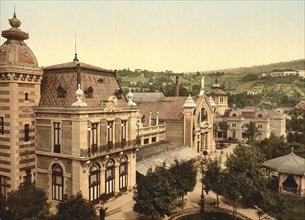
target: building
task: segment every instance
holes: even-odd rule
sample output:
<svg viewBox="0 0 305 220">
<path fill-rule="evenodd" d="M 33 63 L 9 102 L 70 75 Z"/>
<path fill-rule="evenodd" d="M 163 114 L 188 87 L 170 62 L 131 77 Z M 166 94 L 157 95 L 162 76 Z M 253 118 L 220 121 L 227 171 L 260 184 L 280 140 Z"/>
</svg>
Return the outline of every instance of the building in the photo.
<svg viewBox="0 0 305 220">
<path fill-rule="evenodd" d="M 274 175 L 275 178 L 277 174 L 278 188 L 279 192 L 284 193 L 296 194 L 302 197 L 305 197 L 305 159 L 293 153 L 293 147 L 292 150 L 288 155 L 286 155 L 268 160 L 263 163 L 263 167 L 264 167 L 271 171 L 276 172 L 276 175 Z"/>
<path fill-rule="evenodd" d="M 172 97 L 167 97 L 151 102 L 144 102 L 138 103 L 139 109 L 142 116 L 142 122 L 143 126 L 149 125 L 154 121 L 158 121 L 158 123 L 166 123 L 166 140 L 179 145 L 188 146 L 196 152 L 201 152 L 205 151 L 210 152 L 215 149 L 214 131 L 215 109 L 216 105 L 212 99 L 204 94 L 204 78 L 202 79 L 201 91 L 199 95 L 194 97 L 182 97 L 178 96 Z M 143 144 L 149 144 L 154 142 L 151 136 L 140 136 L 145 140 L 141 140 Z"/>
<path fill-rule="evenodd" d="M 51 204 L 55 204 L 62 199 L 64 194 L 70 195 L 82 191 L 85 198 L 92 202 L 109 199 L 132 188 L 136 183 L 136 151 L 140 145 L 137 140 L 137 123 L 140 119 L 137 107 L 129 105 L 115 77 L 115 72 L 79 62 L 76 53 L 72 62 L 50 66 L 43 69 L 39 68 L 34 54 L 24 42 L 30 36 L 19 29 L 21 23 L 15 16 L 10 20 L 11 29 L 2 32 L 2 36 L 8 39 L 1 47 L 0 58 L 0 165 L 1 194 L 6 195 L 10 191 L 16 189 L 22 181 L 27 171 L 31 170 L 32 177 L 38 187 L 42 188 L 46 191 Z"/>
<path fill-rule="evenodd" d="M 247 107 L 243 109 L 235 108 L 226 110 L 223 116 L 217 115 L 216 119 L 217 125 L 217 139 L 221 140 L 224 138 L 231 138 L 236 139 L 241 141 L 245 140 L 245 133 L 247 130 L 250 122 L 254 122 L 258 129 L 258 133 L 257 139 L 261 140 L 262 139 L 270 137 L 271 133 L 275 134 L 277 136 L 286 136 L 286 119 L 285 114 L 274 110 L 270 110 L 257 108 L 253 107 Z M 220 130 L 220 123 L 224 121 L 229 125 L 228 131 Z"/>
<path fill-rule="evenodd" d="M 298 75 L 298 71 L 295 71 L 292 70 L 288 71 L 276 71 L 269 74 L 273 77 L 286 76 L 294 76 Z"/>
<path fill-rule="evenodd" d="M 22 183 L 28 169 L 34 170 L 36 165 L 35 146 L 36 122 L 35 114 L 33 108 L 39 104 L 40 92 L 40 87 L 43 71 L 38 67 L 38 63 L 34 54 L 24 41 L 29 38 L 29 34 L 19 29 L 21 23 L 17 18 L 15 12 L 13 18 L 8 20 L 12 28 L 2 31 L 2 36 L 7 39 L 0 47 L 0 182 L 1 194 L 6 196 L 9 191 L 17 188 Z M 35 178 L 36 173 L 32 172 L 33 178 Z"/>
<path fill-rule="evenodd" d="M 223 115 L 226 109 L 228 109 L 228 99 L 229 93 L 224 91 L 221 86 L 218 82 L 217 78 L 215 82 L 212 86 L 210 91 L 206 92 L 206 96 L 211 96 L 214 101 L 216 105 L 216 112 L 220 114 L 221 115 Z"/>
<path fill-rule="evenodd" d="M 305 70 L 297 70 L 297 75 L 299 75 L 299 77 L 304 78 L 305 78 Z"/>
</svg>

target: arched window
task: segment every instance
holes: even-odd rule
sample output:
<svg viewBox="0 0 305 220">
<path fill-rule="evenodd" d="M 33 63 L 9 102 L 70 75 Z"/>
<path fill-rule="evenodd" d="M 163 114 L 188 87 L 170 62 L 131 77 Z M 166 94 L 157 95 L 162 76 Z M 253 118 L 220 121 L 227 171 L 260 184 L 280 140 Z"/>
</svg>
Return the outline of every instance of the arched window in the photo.
<svg viewBox="0 0 305 220">
<path fill-rule="evenodd" d="M 208 121 L 208 117 L 207 112 L 205 108 L 201 108 L 201 122 L 204 121 Z"/>
<path fill-rule="evenodd" d="M 258 118 L 262 118 L 264 116 L 262 114 L 258 114 Z"/>
<path fill-rule="evenodd" d="M 63 171 L 60 165 L 58 164 L 53 164 L 52 167 L 52 199 L 55 200 L 61 201 L 63 197 L 64 191 L 64 184 Z"/>
<path fill-rule="evenodd" d="M 90 170 L 89 181 L 89 201 L 93 201 L 99 199 L 100 193 L 100 166 L 99 168 L 98 164 L 94 164 L 91 168 Z"/>
<path fill-rule="evenodd" d="M 232 117 L 237 117 L 236 113 L 234 113 L 233 112 Z"/>
<path fill-rule="evenodd" d="M 108 195 L 114 195 L 115 179 L 115 169 L 114 162 L 111 158 L 110 160 L 108 160 L 106 164 L 105 179 L 105 193 Z"/>
<path fill-rule="evenodd" d="M 128 163 L 127 156 L 123 156 L 120 161 L 119 174 L 119 190 L 122 191 L 126 191 L 127 189 L 128 172 Z"/>
</svg>

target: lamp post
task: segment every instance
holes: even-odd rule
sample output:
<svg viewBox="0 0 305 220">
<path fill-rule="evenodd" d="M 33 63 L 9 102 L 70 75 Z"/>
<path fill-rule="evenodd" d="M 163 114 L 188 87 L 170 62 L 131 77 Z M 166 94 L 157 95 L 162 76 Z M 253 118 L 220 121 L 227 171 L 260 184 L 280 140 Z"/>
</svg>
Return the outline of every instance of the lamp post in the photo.
<svg viewBox="0 0 305 220">
<path fill-rule="evenodd" d="M 137 122 L 137 138 L 136 142 L 139 146 L 141 144 L 140 139 L 139 130 L 140 124 L 141 123 Z"/>
<path fill-rule="evenodd" d="M 201 162 L 201 169 L 202 177 L 201 181 L 202 185 L 201 197 L 200 202 L 200 213 L 203 214 L 204 212 L 205 201 L 204 188 L 205 190 L 203 182 L 204 176 L 204 170 L 206 162 L 206 156 L 204 153 L 204 156 Z"/>
</svg>

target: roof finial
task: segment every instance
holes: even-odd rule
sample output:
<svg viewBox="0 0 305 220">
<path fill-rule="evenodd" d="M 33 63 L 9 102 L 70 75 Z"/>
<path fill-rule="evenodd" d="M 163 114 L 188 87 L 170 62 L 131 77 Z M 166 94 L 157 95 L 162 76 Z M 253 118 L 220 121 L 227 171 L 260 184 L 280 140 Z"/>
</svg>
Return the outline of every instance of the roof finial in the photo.
<svg viewBox="0 0 305 220">
<path fill-rule="evenodd" d="M 291 153 L 293 153 L 294 149 L 295 148 L 291 147 Z"/>
<path fill-rule="evenodd" d="M 16 18 L 15 7 L 15 3 L 14 5 L 14 16 L 12 17 Z"/>
<path fill-rule="evenodd" d="M 75 62 L 79 62 L 78 58 L 77 57 L 76 43 L 76 31 L 75 34 L 75 56 L 73 60 Z"/>
</svg>

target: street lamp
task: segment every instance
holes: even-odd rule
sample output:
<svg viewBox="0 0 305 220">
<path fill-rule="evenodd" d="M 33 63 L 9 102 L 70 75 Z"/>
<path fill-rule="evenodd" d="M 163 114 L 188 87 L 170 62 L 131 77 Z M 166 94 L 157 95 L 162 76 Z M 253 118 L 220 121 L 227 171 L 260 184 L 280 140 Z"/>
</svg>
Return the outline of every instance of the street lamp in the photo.
<svg viewBox="0 0 305 220">
<path fill-rule="evenodd" d="M 204 156 L 202 160 L 201 161 L 201 169 L 202 177 L 201 181 L 202 185 L 201 197 L 200 202 L 200 213 L 202 214 L 204 213 L 205 199 L 204 190 L 205 188 L 203 183 L 204 175 L 204 170 L 206 162 L 206 155 L 208 154 L 204 153 L 207 151 L 204 151 L 203 154 Z"/>
<path fill-rule="evenodd" d="M 139 130 L 140 124 L 141 123 L 137 122 L 137 138 L 136 142 L 139 146 L 141 144 L 140 139 Z"/>
</svg>

